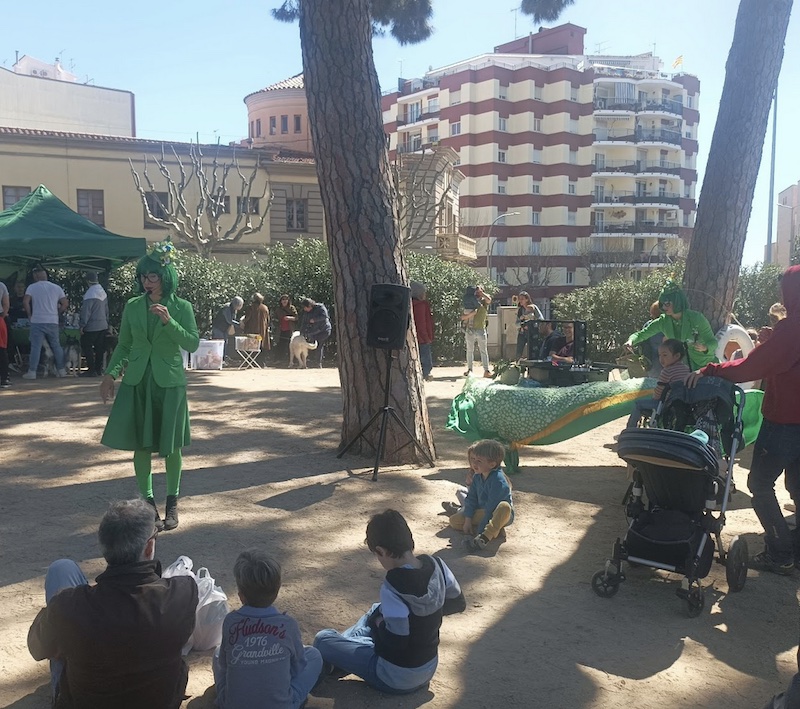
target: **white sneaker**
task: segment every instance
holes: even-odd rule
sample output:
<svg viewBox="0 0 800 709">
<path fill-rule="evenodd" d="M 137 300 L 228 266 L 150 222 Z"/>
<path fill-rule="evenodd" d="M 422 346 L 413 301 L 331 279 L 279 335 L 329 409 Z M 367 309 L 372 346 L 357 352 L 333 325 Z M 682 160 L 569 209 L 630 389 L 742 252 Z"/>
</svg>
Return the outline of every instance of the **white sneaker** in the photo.
<svg viewBox="0 0 800 709">
<path fill-rule="evenodd" d="M 57 377 L 63 378 L 68 376 L 65 367 L 61 369 L 57 370 Z"/>
<path fill-rule="evenodd" d="M 23 379 L 31 380 L 35 380 L 36 378 L 36 374 L 35 372 L 27 371 L 29 372 L 25 372 L 22 376 Z"/>
</svg>

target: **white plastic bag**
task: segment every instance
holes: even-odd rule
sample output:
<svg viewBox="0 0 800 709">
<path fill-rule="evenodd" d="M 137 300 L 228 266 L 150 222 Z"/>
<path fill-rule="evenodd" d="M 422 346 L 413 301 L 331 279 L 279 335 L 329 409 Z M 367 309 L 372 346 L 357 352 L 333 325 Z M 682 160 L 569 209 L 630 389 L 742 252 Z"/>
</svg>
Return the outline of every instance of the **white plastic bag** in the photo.
<svg viewBox="0 0 800 709">
<path fill-rule="evenodd" d="M 229 611 L 227 597 L 223 590 L 218 586 L 206 567 L 202 567 L 194 574 L 192 560 L 186 556 L 181 556 L 162 573 L 162 578 L 167 578 L 179 576 L 191 576 L 198 585 L 198 602 L 196 610 L 196 619 L 194 631 L 182 649 L 182 654 L 186 655 L 192 650 L 203 651 L 212 649 L 221 643 L 222 629 L 222 623 Z"/>
<path fill-rule="evenodd" d="M 226 594 L 210 575 L 207 568 L 203 567 L 198 570 L 196 577 L 198 588 L 198 600 L 195 629 L 190 639 L 191 649 L 201 651 L 210 650 L 221 644 L 223 621 L 229 611 L 229 607 Z"/>
</svg>

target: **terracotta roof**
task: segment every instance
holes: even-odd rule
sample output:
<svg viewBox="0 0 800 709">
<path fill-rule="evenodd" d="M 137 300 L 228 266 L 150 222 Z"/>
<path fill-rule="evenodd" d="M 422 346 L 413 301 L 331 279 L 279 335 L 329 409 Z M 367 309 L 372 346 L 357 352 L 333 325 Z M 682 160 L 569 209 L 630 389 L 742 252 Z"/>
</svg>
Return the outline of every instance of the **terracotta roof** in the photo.
<svg viewBox="0 0 800 709">
<path fill-rule="evenodd" d="M 256 94 L 287 89 L 305 89 L 303 73 L 300 73 L 288 78 L 246 95 L 245 100 L 251 96 Z"/>
</svg>

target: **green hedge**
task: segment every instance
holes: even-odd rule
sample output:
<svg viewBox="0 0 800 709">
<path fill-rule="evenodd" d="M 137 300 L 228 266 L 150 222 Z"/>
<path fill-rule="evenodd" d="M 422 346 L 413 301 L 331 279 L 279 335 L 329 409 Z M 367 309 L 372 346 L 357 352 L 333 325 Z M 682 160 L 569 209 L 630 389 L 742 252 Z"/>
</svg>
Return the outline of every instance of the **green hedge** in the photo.
<svg viewBox="0 0 800 709">
<path fill-rule="evenodd" d="M 274 310 L 282 293 L 288 293 L 296 307 L 305 296 L 327 305 L 335 328 L 335 313 L 330 262 L 326 244 L 319 240 L 303 239 L 290 246 L 276 244 L 253 256 L 247 263 L 230 264 L 183 251 L 178 267 L 179 277 L 178 294 L 194 305 L 199 330 L 202 336 L 210 333 L 212 316 L 234 296 L 240 295 L 247 305 L 254 291 L 262 292 L 270 311 Z M 409 278 L 426 283 L 435 323 L 434 359 L 449 361 L 463 358 L 463 336 L 460 329 L 461 297 L 466 286 L 481 283 L 481 276 L 470 267 L 445 261 L 436 256 L 413 252 L 408 255 Z M 135 280 L 135 264 L 127 264 L 101 279 L 108 292 L 112 325 L 118 325 L 125 302 L 138 292 Z M 50 278 L 63 287 L 75 309 L 79 306 L 86 288 L 81 271 L 53 270 Z M 335 340 L 331 339 L 326 351 L 335 352 Z"/>
</svg>

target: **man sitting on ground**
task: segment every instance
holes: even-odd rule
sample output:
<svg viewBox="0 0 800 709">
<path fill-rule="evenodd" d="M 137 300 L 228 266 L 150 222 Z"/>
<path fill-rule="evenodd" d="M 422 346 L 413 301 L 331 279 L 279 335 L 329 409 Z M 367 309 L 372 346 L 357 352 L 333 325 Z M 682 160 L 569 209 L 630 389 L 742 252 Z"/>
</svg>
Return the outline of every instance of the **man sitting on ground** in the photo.
<svg viewBox="0 0 800 709">
<path fill-rule="evenodd" d="M 45 580 L 46 607 L 39 612 L 28 633 L 28 647 L 35 660 L 50 659 L 54 709 L 89 707 L 96 709 L 178 709 L 183 699 L 189 671 L 180 652 L 193 631 L 198 596 L 197 583 L 189 576 L 162 579 L 160 563 L 154 559 L 156 532 L 154 508 L 141 499 L 113 502 L 101 520 L 98 535 L 101 550 L 108 566 L 91 587 L 75 562 L 62 558 L 49 566 Z"/>
</svg>

